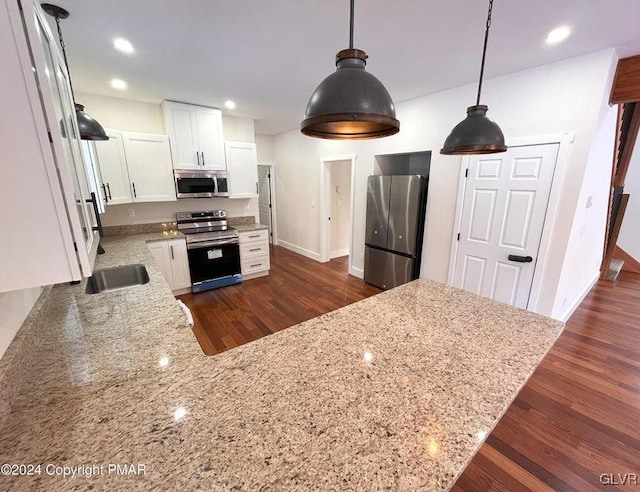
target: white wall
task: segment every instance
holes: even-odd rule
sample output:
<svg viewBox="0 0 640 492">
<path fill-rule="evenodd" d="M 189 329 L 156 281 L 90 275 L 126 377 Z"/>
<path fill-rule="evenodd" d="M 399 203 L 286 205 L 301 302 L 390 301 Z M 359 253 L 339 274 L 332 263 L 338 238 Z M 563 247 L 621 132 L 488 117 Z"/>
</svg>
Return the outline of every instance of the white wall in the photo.
<svg viewBox="0 0 640 492">
<path fill-rule="evenodd" d="M 466 107 L 474 103 L 476 84 L 449 90 L 397 104 L 397 114 L 401 124 L 400 133 L 392 137 L 368 141 L 326 141 L 305 137 L 295 130 L 276 137 L 276 160 L 278 164 L 278 226 L 283 240 L 314 253 L 319 253 L 319 193 L 320 161 L 322 156 L 355 153 L 357 157 L 353 232 L 354 238 L 353 263 L 356 268 L 363 268 L 364 246 L 364 225 L 366 201 L 366 177 L 373 172 L 374 155 L 416 151 L 433 151 L 431 169 L 421 276 L 445 282 L 447 277 L 458 183 L 460 158 L 440 155 L 439 151 L 448 133 L 465 115 Z M 599 52 L 485 81 L 481 103 L 489 105 L 489 117 L 499 123 L 508 139 L 573 131 L 576 135 L 568 160 L 558 174 L 560 189 L 559 212 L 553 224 L 548 260 L 543 273 L 543 289 L 539 305 L 541 312 L 551 313 L 582 183 L 585 168 L 596 129 L 601 120 L 608 95 L 610 75 L 615 65 L 615 54 L 612 49 Z"/>
<path fill-rule="evenodd" d="M 349 240 L 351 226 L 350 222 L 351 196 L 351 160 L 345 161 L 335 161 L 331 162 L 330 172 L 331 180 L 330 185 L 331 189 L 330 198 L 331 208 L 330 215 L 331 219 L 330 224 L 330 257 L 344 256 L 344 251 L 349 249 Z"/>
<path fill-rule="evenodd" d="M 244 199 L 212 198 L 201 198 L 199 199 L 182 199 L 171 202 L 158 202 L 112 205 L 107 205 L 106 213 L 101 217 L 103 226 L 128 225 L 164 222 L 174 222 L 176 212 L 223 209 L 227 211 L 228 216 L 232 217 L 241 216 L 254 216 L 259 223 L 258 198 Z M 130 216 L 131 209 L 134 215 Z"/>
<path fill-rule="evenodd" d="M 630 164 L 624 188 L 624 192 L 630 194 L 629 200 L 621 228 L 617 244 L 621 248 L 635 259 L 640 262 L 640 228 L 637 223 L 640 218 L 640 138 L 638 138 L 635 145 Z"/>
<path fill-rule="evenodd" d="M 85 111 L 99 122 L 102 126 L 113 129 L 137 132 L 163 134 L 165 133 L 161 105 L 124 99 L 78 92 L 74 95 L 77 102 L 85 105 Z"/>
<path fill-rule="evenodd" d="M 567 248 L 562 266 L 557 293 L 551 316 L 564 320 L 570 316 L 599 276 L 602 259 L 607 219 L 614 143 L 617 118 L 617 107 L 609 107 L 603 120 L 600 124 L 590 150 Z"/>
<path fill-rule="evenodd" d="M 256 134 L 255 139 L 257 150 L 257 158 L 259 163 L 266 163 L 275 164 L 275 135 Z"/>
<path fill-rule="evenodd" d="M 5 352 L 8 347 L 36 302 L 42 291 L 41 287 L 0 293 L 0 358 Z"/>
</svg>

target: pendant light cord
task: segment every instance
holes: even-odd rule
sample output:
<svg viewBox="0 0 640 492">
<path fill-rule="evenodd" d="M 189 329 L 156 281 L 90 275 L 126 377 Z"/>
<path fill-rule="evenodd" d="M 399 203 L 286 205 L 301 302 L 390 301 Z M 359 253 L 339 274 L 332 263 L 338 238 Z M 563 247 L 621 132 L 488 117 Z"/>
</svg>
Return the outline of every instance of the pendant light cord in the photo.
<svg viewBox="0 0 640 492">
<path fill-rule="evenodd" d="M 67 75 L 68 79 L 72 97 L 72 101 L 75 109 L 75 95 L 73 89 L 66 52 L 65 45 L 63 37 L 60 22 L 60 18 L 58 14 L 55 17 L 59 39 L 60 44 L 62 49 L 63 57 L 67 71 Z"/>
<path fill-rule="evenodd" d="M 353 49 L 353 45 L 354 19 L 354 8 L 355 0 L 351 0 L 350 3 L 350 30 L 349 45 L 349 49 Z"/>
<path fill-rule="evenodd" d="M 478 89 L 476 105 L 480 105 L 480 99 L 483 80 L 486 53 L 487 49 L 488 39 L 491 22 L 492 9 L 493 5 L 493 0 L 489 0 L 489 5 L 484 42 L 482 57 Z"/>
</svg>

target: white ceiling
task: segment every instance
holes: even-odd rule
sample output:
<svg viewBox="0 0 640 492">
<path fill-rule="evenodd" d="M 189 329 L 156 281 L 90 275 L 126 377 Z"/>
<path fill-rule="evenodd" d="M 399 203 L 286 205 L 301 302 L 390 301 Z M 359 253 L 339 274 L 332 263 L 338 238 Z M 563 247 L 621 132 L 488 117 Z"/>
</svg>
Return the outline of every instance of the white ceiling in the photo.
<svg viewBox="0 0 640 492">
<path fill-rule="evenodd" d="M 227 98 L 237 102 L 237 109 L 225 113 L 256 118 L 257 133 L 277 133 L 299 127 L 309 97 L 320 81 L 334 70 L 334 53 L 348 46 L 349 0 L 121 0 L 61 0 L 57 3 L 71 12 L 71 17 L 61 22 L 75 90 L 79 91 L 152 102 L 170 99 L 221 107 Z M 369 53 L 367 69 L 383 82 L 396 102 L 477 81 L 488 0 L 358 0 L 355 7 L 355 46 Z M 611 47 L 618 47 L 623 57 L 640 51 L 640 0 L 497 0 L 494 6 L 485 77 L 493 77 Z M 548 31 L 564 23 L 572 27 L 573 35 L 560 45 L 548 46 L 543 42 Z M 130 56 L 113 50 L 112 41 L 121 36 L 132 42 L 136 51 Z M 118 77 L 129 83 L 126 92 L 110 88 L 109 81 Z"/>
</svg>

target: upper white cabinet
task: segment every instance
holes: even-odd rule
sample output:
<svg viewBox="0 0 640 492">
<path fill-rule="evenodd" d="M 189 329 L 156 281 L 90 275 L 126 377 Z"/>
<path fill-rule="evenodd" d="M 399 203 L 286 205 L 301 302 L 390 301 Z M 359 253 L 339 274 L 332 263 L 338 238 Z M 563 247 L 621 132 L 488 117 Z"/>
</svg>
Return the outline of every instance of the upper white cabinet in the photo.
<svg viewBox="0 0 640 492">
<path fill-rule="evenodd" d="M 0 189 L 0 204 L 4 212 L 0 215 L 0 229 L 7 232 L 0 242 L 0 292 L 15 290 L 81 279 L 91 273 L 99 238 L 94 228 L 96 220 L 89 198 L 89 187 L 80 148 L 79 135 L 69 80 L 64 61 L 38 2 L 22 2 L 22 11 L 15 0 L 0 0 L 0 38 L 3 75 L 0 79 L 0 101 L 4 117 L 0 118 L 0 146 L 4 163 Z"/>
<path fill-rule="evenodd" d="M 226 170 L 226 165 L 224 155 L 222 121 L 222 113 L 218 109 L 169 101 L 164 101 L 162 105 L 164 118 L 165 128 L 170 140 L 172 161 L 174 169 L 191 169 Z"/>
<path fill-rule="evenodd" d="M 124 149 L 134 202 L 176 201 L 176 196 L 168 138 L 164 135 L 145 134 L 128 132 L 123 132 Z"/>
<path fill-rule="evenodd" d="M 109 141 L 100 141 L 95 144 L 98 163 L 102 178 L 104 188 L 103 189 L 107 204 L 112 205 L 132 202 L 132 191 L 130 185 L 126 159 L 125 154 L 122 132 L 105 128 L 106 133 L 109 137 Z"/>
<path fill-rule="evenodd" d="M 109 141 L 96 142 L 96 150 L 107 200 L 107 204 L 116 204 L 138 202 L 175 201 L 176 197 L 168 138 L 164 135 L 135 133 L 106 129 Z"/>
<path fill-rule="evenodd" d="M 225 150 L 228 173 L 228 178 L 229 198 L 252 198 L 258 196 L 258 182 L 257 159 L 256 144 L 244 142 L 225 142 Z"/>
</svg>

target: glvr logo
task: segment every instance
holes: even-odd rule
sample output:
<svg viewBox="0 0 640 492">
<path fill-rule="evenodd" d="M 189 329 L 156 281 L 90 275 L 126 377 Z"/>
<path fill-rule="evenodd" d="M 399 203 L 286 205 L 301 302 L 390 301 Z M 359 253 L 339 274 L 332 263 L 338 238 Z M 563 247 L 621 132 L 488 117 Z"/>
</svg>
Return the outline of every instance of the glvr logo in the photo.
<svg viewBox="0 0 640 492">
<path fill-rule="evenodd" d="M 635 473 L 628 473 L 620 474 L 606 473 L 600 475 L 600 480 L 601 484 L 606 485 L 638 485 L 638 475 Z"/>
</svg>

